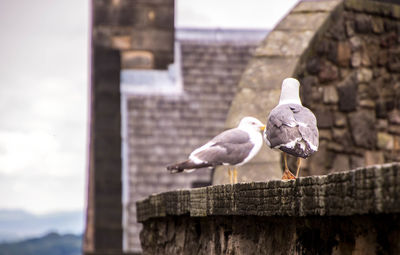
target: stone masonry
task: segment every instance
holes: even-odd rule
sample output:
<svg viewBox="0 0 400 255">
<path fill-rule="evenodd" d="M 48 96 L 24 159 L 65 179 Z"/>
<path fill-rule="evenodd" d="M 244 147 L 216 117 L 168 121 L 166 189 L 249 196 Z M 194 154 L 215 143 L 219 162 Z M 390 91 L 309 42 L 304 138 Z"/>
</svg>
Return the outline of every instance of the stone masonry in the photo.
<svg viewBox="0 0 400 255">
<path fill-rule="evenodd" d="M 300 2 L 268 35 L 256 48 L 254 56 L 250 61 L 242 75 L 238 87 L 238 91 L 233 99 L 232 104 L 227 117 L 226 126 L 230 128 L 234 127 L 239 120 L 245 116 L 253 116 L 265 123 L 268 114 L 278 103 L 280 94 L 281 84 L 284 78 L 293 76 L 297 66 L 301 62 L 301 58 L 311 42 L 320 29 L 325 25 L 340 2 L 336 0 L 328 1 L 308 1 Z M 238 176 L 239 182 L 244 181 L 248 182 L 255 181 L 275 179 L 279 179 L 282 175 L 281 166 L 281 157 L 279 153 L 270 149 L 266 146 L 263 147 L 256 157 L 239 169 Z M 214 176 L 214 184 L 229 183 L 225 169 L 221 167 L 216 169 Z"/>
<path fill-rule="evenodd" d="M 241 79 L 238 90 L 227 118 L 227 126 L 232 127 L 236 121 L 245 115 L 253 115 L 265 121 L 269 113 L 278 102 L 282 80 L 286 77 L 297 77 L 301 83 L 301 96 L 303 104 L 308 107 L 316 114 L 320 136 L 320 149 L 310 158 L 303 161 L 301 175 L 323 174 L 363 166 L 400 161 L 400 79 L 398 66 L 400 46 L 400 5 L 364 0 L 349 0 L 341 1 L 302 1 L 286 16 L 256 49 L 254 58 L 250 61 Z M 247 181 L 275 179 L 277 175 L 276 171 L 282 163 L 280 154 L 265 147 L 248 165 L 242 167 L 241 179 Z M 214 176 L 214 183 L 228 183 L 220 177 L 225 171 L 217 169 Z M 289 167 L 295 170 L 295 159 L 291 157 Z"/>
<path fill-rule="evenodd" d="M 300 78 L 302 84 L 301 91 L 304 105 L 308 107 L 316 114 L 320 133 L 320 145 L 319 152 L 310 158 L 304 166 L 303 175 L 310 175 L 343 170 L 367 165 L 380 164 L 387 162 L 400 161 L 400 67 L 400 29 L 400 16 L 386 11 L 393 9 L 391 4 L 380 4 L 365 0 L 365 7 L 358 1 L 345 1 L 344 6 L 340 6 L 332 19 L 328 29 L 316 40 L 310 46 L 310 52 L 304 58 L 297 71 L 295 76 Z M 398 11 L 400 6 L 396 6 Z"/>
<path fill-rule="evenodd" d="M 138 203 L 138 219 L 144 226 L 141 236 L 143 254 L 400 254 L 400 163 L 363 168 L 321 176 L 305 177 L 290 181 L 275 181 L 229 185 L 220 185 L 197 189 L 173 191 L 154 195 Z"/>
</svg>

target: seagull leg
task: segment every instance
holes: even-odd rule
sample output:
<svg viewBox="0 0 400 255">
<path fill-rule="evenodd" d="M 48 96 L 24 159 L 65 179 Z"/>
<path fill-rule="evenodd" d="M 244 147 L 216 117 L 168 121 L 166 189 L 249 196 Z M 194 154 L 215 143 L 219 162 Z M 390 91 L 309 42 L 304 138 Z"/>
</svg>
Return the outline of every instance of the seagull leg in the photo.
<svg viewBox="0 0 400 255">
<path fill-rule="evenodd" d="M 283 152 L 284 162 L 285 168 L 282 178 L 282 180 L 285 180 L 296 179 L 296 178 L 290 171 L 287 165 L 287 156 L 285 152 Z"/>
<path fill-rule="evenodd" d="M 237 182 L 237 170 L 238 169 L 234 168 L 233 173 L 234 181 L 233 181 L 235 185 Z"/>
<path fill-rule="evenodd" d="M 230 184 L 233 184 L 233 180 L 231 171 L 232 170 L 228 169 L 228 173 L 230 181 Z"/>
<path fill-rule="evenodd" d="M 297 166 L 296 179 L 298 177 L 300 169 L 301 162 L 301 158 L 299 158 L 301 157 L 297 158 Z"/>
</svg>

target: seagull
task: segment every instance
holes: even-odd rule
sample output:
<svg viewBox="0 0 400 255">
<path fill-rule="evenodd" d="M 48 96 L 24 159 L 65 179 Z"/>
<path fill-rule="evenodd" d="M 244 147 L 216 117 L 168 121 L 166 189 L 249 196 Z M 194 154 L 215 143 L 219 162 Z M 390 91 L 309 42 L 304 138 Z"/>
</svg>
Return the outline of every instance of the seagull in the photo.
<svg viewBox="0 0 400 255">
<path fill-rule="evenodd" d="M 263 141 L 262 133 L 265 129 L 265 125 L 257 119 L 253 117 L 244 117 L 236 128 L 226 130 L 218 135 L 202 146 L 196 149 L 191 153 L 186 161 L 168 166 L 167 169 L 172 173 L 176 173 L 184 171 L 190 172 L 198 168 L 209 167 L 214 167 L 220 165 L 230 165 L 235 167 L 233 171 L 233 178 L 230 170 L 228 170 L 231 184 L 237 182 L 237 174 L 236 167 L 243 165 L 253 158 L 259 151 L 262 145 Z"/>
<path fill-rule="evenodd" d="M 285 169 L 282 179 L 294 179 L 298 177 L 300 168 L 301 158 L 306 158 L 308 157 L 318 150 L 318 146 L 319 144 L 317 123 L 315 115 L 307 108 L 302 105 L 299 95 L 299 89 L 300 85 L 299 81 L 293 78 L 287 78 L 283 81 L 279 103 L 270 113 L 267 120 L 267 127 L 264 132 L 264 139 L 267 145 L 271 148 L 283 151 L 283 154 Z M 286 154 L 289 154 L 297 158 L 297 166 L 296 177 L 288 170 Z"/>
</svg>

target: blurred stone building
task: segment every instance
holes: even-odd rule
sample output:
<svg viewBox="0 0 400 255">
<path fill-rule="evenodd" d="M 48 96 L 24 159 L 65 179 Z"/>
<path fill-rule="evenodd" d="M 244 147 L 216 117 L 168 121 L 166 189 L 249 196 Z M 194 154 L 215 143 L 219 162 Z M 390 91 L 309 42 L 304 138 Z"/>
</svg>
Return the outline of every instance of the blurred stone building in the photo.
<svg viewBox="0 0 400 255">
<path fill-rule="evenodd" d="M 136 222 L 135 202 L 153 193 L 180 188 L 196 187 L 227 182 L 225 169 L 218 167 L 214 173 L 206 169 L 189 174 L 169 175 L 165 169 L 166 164 L 185 159 L 190 152 L 224 129 L 236 126 L 242 117 L 250 115 L 265 121 L 269 112 L 278 103 L 281 81 L 288 76 L 297 77 L 301 83 L 302 102 L 316 113 L 320 135 L 320 151 L 302 164 L 302 175 L 321 174 L 362 166 L 400 160 L 400 75 L 399 63 L 400 38 L 399 5 L 361 0 L 301 2 L 266 37 L 267 31 L 174 29 L 174 0 L 92 0 L 91 102 L 88 207 L 84 249 L 86 254 L 122 254 L 123 250 L 131 252 L 140 252 L 139 235 L 140 226 Z M 281 177 L 281 154 L 264 147 L 257 157 L 239 170 L 239 181 L 261 181 Z"/>
</svg>

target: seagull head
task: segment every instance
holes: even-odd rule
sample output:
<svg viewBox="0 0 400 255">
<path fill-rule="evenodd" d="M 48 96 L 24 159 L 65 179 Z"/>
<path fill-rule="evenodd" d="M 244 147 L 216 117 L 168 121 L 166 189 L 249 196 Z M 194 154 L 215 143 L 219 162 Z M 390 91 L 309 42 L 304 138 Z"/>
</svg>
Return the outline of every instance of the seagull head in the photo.
<svg viewBox="0 0 400 255">
<path fill-rule="evenodd" d="M 280 98 L 279 103 L 279 105 L 288 104 L 297 104 L 302 105 L 299 95 L 299 90 L 300 84 L 298 80 L 293 78 L 287 78 L 283 80 Z"/>
<path fill-rule="evenodd" d="M 240 122 L 238 128 L 244 129 L 247 130 L 253 130 L 259 132 L 260 132 L 264 131 L 266 126 L 260 121 L 257 119 L 253 117 L 244 117 Z"/>
</svg>

